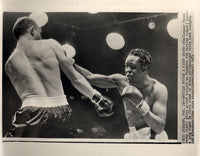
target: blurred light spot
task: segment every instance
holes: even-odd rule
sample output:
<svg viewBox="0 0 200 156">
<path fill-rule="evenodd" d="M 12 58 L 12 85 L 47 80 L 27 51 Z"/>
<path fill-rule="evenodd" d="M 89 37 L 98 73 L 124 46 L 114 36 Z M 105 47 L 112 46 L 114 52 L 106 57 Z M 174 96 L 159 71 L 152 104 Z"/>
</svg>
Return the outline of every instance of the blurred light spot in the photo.
<svg viewBox="0 0 200 156">
<path fill-rule="evenodd" d="M 29 18 L 33 19 L 37 24 L 40 28 L 41 27 L 47 24 L 48 20 L 48 17 L 46 13 L 42 12 L 32 12 L 29 16 Z"/>
<path fill-rule="evenodd" d="M 86 100 L 89 99 L 89 98 L 83 95 L 81 97 L 82 100 Z"/>
<path fill-rule="evenodd" d="M 177 19 L 174 19 L 170 21 L 169 22 L 167 25 L 167 30 L 170 36 L 174 38 L 178 39 L 179 34 L 180 30 L 179 23 Z"/>
<path fill-rule="evenodd" d="M 155 22 L 151 21 L 151 23 L 150 21 L 148 25 L 149 29 L 153 30 L 154 28 L 155 30 L 156 25 Z"/>
<path fill-rule="evenodd" d="M 71 100 L 74 100 L 74 97 L 73 96 L 69 96 L 70 101 Z"/>
<path fill-rule="evenodd" d="M 85 132 L 83 130 L 78 128 L 77 130 L 76 128 L 77 133 L 79 133 L 80 134 Z"/>
<path fill-rule="evenodd" d="M 123 48 L 125 44 L 125 40 L 124 39 L 119 33 L 111 33 L 106 36 L 106 41 L 108 45 L 111 49 L 118 50 Z"/>
<path fill-rule="evenodd" d="M 106 130 L 102 127 L 98 126 L 100 127 L 95 127 L 91 128 L 92 134 L 96 137 L 103 137 L 106 132 Z"/>
<path fill-rule="evenodd" d="M 72 45 L 71 47 L 71 45 L 67 43 L 62 46 L 65 51 L 65 55 L 70 58 L 72 58 L 76 55 L 76 51 Z"/>
</svg>

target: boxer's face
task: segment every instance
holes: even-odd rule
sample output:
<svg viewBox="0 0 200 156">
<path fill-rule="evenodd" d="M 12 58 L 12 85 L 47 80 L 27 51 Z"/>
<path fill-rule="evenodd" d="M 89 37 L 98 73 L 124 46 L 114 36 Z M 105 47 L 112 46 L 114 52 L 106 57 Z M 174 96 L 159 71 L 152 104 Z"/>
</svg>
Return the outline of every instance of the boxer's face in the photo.
<svg viewBox="0 0 200 156">
<path fill-rule="evenodd" d="M 140 58 L 140 57 L 132 55 L 130 55 L 126 58 L 125 65 L 125 74 L 131 84 L 132 83 L 137 82 L 143 75 L 143 71 L 141 67 L 140 60 L 139 62 Z"/>
</svg>

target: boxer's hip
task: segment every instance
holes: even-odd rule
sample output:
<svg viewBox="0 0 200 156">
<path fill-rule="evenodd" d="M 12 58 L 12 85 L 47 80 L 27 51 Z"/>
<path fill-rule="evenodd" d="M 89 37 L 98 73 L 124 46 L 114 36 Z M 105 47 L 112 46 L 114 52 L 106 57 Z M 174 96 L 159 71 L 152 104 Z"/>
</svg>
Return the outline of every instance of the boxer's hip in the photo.
<svg viewBox="0 0 200 156">
<path fill-rule="evenodd" d="M 29 126 L 54 122 L 54 121 L 63 122 L 71 116 L 71 113 L 72 111 L 68 103 L 65 95 L 61 95 L 63 96 L 49 97 L 29 98 L 24 100 L 21 107 L 18 111 L 15 112 L 12 123 L 16 128 L 20 127 Z"/>
<path fill-rule="evenodd" d="M 134 139 L 138 140 L 136 139 L 141 140 L 139 139 L 148 140 L 155 139 L 157 141 L 167 141 L 168 139 L 167 133 L 164 131 L 160 132 L 162 133 L 157 134 L 149 127 L 129 127 L 130 132 L 125 134 L 124 137 L 124 139 Z"/>
</svg>

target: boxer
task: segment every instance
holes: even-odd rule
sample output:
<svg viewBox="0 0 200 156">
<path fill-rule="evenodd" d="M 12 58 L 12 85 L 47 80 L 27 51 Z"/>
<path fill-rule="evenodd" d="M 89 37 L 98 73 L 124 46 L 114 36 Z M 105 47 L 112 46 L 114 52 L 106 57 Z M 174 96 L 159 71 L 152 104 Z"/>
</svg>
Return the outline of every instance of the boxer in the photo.
<svg viewBox="0 0 200 156">
<path fill-rule="evenodd" d="M 151 65 L 152 59 L 151 55 L 146 50 L 137 48 L 130 51 L 125 61 L 125 76 L 121 74 L 113 74 L 108 76 L 100 74 L 94 74 L 74 63 L 75 68 L 93 85 L 103 88 L 117 88 L 122 96 L 125 112 L 126 117 L 129 127 L 130 132 L 124 135 L 124 139 L 148 139 L 146 140 L 154 139 L 163 141 L 169 138 L 164 130 L 166 121 L 166 116 L 167 108 L 166 108 L 168 96 L 168 92 L 166 86 L 157 80 L 149 76 L 148 72 Z"/>
<path fill-rule="evenodd" d="M 81 93 L 91 99 L 94 104 L 96 109 L 101 116 L 110 116 L 113 112 L 113 104 L 111 100 L 101 95 L 98 91 L 93 89 L 86 79 L 74 69 L 72 61 L 64 55 L 65 53 L 62 47 L 56 40 L 53 39 L 41 40 L 41 28 L 31 19 L 27 17 L 22 17 L 17 20 L 13 27 L 13 33 L 17 41 L 16 48 L 8 59 L 5 65 L 5 70 L 11 82 L 22 101 L 21 108 L 14 114 L 12 123 L 13 127 L 12 131 L 6 136 L 22 137 L 20 136 L 31 137 L 61 137 L 66 136 L 65 131 L 62 127 L 60 131 L 58 128 L 64 126 L 66 120 L 68 120 L 72 111 L 67 101 L 63 88 L 60 76 L 60 68 L 69 79 L 74 87 Z"/>
</svg>

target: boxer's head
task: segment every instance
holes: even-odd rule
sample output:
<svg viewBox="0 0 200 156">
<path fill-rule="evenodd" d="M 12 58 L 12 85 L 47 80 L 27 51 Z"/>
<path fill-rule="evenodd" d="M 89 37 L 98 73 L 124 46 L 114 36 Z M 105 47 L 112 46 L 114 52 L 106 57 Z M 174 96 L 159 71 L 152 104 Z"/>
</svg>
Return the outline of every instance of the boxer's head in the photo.
<svg viewBox="0 0 200 156">
<path fill-rule="evenodd" d="M 131 49 L 126 59 L 125 64 L 125 73 L 128 78 L 130 82 L 133 82 L 138 80 L 147 73 L 150 67 L 152 60 L 152 58 L 150 54 L 146 50 L 140 49 Z"/>
<path fill-rule="evenodd" d="M 17 40 L 22 36 L 27 34 L 31 36 L 32 38 L 36 40 L 41 39 L 41 34 L 40 36 L 41 30 L 41 28 L 37 25 L 35 21 L 27 17 L 21 17 L 19 18 L 18 18 L 13 27 L 13 33 L 15 37 Z"/>
</svg>

